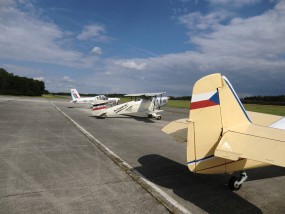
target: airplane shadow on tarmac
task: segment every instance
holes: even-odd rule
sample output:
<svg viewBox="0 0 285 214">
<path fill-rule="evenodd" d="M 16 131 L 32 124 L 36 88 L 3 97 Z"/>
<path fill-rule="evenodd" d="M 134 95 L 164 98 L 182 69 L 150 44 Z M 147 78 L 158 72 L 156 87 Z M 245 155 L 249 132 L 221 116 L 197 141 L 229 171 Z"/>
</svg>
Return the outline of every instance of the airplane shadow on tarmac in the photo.
<svg viewBox="0 0 285 214">
<path fill-rule="evenodd" d="M 227 183 L 230 176 L 224 175 L 210 175 L 194 174 L 189 171 L 187 166 L 181 164 L 162 156 L 155 154 L 151 154 L 139 158 L 138 161 L 142 166 L 134 168 L 150 181 L 160 186 L 172 189 L 175 194 L 183 199 L 192 203 L 209 213 L 263 213 L 260 209 L 235 193 L 228 189 Z M 281 176 L 285 175 L 285 171 L 284 168 L 276 167 L 271 166 L 269 171 L 268 167 L 246 171 L 251 181 L 252 180 L 263 179 L 265 178 Z M 263 170 L 258 172 L 257 170 Z"/>
</svg>

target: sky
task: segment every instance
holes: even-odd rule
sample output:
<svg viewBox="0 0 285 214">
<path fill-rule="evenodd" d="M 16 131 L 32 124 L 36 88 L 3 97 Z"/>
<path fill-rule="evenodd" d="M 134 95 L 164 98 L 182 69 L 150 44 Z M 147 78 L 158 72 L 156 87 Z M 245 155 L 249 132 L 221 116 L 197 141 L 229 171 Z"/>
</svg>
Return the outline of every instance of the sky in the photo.
<svg viewBox="0 0 285 214">
<path fill-rule="evenodd" d="M 285 93 L 285 0 L 149 0 L 68 0 L 64 1 L 52 0 L 0 0 L 0 66 L 8 71 L 20 76 L 24 76 L 44 81 L 47 90 L 51 92 L 69 92 L 71 88 L 75 88 L 82 93 L 95 93 L 99 94 L 118 93 L 166 92 L 171 96 L 182 96 L 191 95 L 194 83 L 203 76 L 214 73 L 220 73 L 229 79 L 240 97 L 258 95 L 280 95 Z"/>
</svg>

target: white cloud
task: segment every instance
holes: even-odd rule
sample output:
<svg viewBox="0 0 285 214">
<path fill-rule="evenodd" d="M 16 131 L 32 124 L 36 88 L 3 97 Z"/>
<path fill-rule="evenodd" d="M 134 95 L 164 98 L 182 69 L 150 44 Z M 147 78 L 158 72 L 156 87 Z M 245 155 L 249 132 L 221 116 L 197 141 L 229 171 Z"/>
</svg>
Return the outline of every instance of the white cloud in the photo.
<svg viewBox="0 0 285 214">
<path fill-rule="evenodd" d="M 97 55 L 101 55 L 102 53 L 102 49 L 99 47 L 94 47 L 91 51 L 92 54 Z"/>
<path fill-rule="evenodd" d="M 77 37 L 78 40 L 87 40 L 92 39 L 101 40 L 105 40 L 108 38 L 102 34 L 106 33 L 105 32 L 105 27 L 103 25 L 97 24 L 94 24 L 90 25 L 84 26 L 83 30 Z"/>
<path fill-rule="evenodd" d="M 261 1 L 262 0 L 209 0 L 212 5 L 223 6 L 237 7 L 238 8 L 248 5 L 255 4 Z"/>
<path fill-rule="evenodd" d="M 64 76 L 63 79 L 64 81 L 69 83 L 76 82 L 68 76 Z"/>
<path fill-rule="evenodd" d="M 38 11 L 27 1 L 15 1 L 11 0 L 9 1 L 5 0 L 5 4 L 0 4 L 0 45 L 1 49 L 0 56 L 2 59 L 23 60 L 71 66 L 84 67 L 91 67 L 94 59 L 85 57 L 82 53 L 66 48 L 68 46 L 69 33 L 64 31 L 55 24 L 44 19 Z"/>
<path fill-rule="evenodd" d="M 29 77 L 31 78 L 35 76 L 38 76 L 43 75 L 44 71 L 43 70 L 31 67 L 17 66 L 19 65 L 9 64 L 0 64 L 0 67 L 6 69 L 8 72 L 13 73 L 16 75 Z"/>
<path fill-rule="evenodd" d="M 199 12 L 193 12 L 179 17 L 179 22 L 187 26 L 187 28 L 191 29 L 192 30 L 207 30 L 211 29 L 217 25 L 222 21 L 229 16 L 230 16 L 230 13 L 224 12 L 216 12 L 210 13 L 206 15 L 203 15 Z"/>
<path fill-rule="evenodd" d="M 36 80 L 43 81 L 46 79 L 43 77 L 36 77 L 32 79 Z"/>
<path fill-rule="evenodd" d="M 253 95 L 261 94 L 265 95 L 276 94 L 284 94 L 285 64 L 285 58 L 284 54 L 285 46 L 285 2 L 279 2 L 273 9 L 258 16 L 243 19 L 239 18 L 235 18 L 227 25 L 223 25 L 216 22 L 211 33 L 202 32 L 190 37 L 192 43 L 196 46 L 198 51 L 189 51 L 181 53 L 163 55 L 156 57 L 128 59 L 120 60 L 110 59 L 106 62 L 106 70 L 112 74 L 112 78 L 107 77 L 109 81 L 106 81 L 106 75 L 97 74 L 92 77 L 100 82 L 105 82 L 99 87 L 106 88 L 119 88 L 122 93 L 131 93 L 143 91 L 166 91 L 172 95 L 191 95 L 192 88 L 195 81 L 203 76 L 211 73 L 220 72 L 228 77 L 239 94 L 240 95 Z M 133 73 L 128 70 L 136 67 L 139 68 L 143 67 L 144 72 Z"/>
<path fill-rule="evenodd" d="M 114 64 L 119 65 L 124 68 L 138 70 L 145 70 L 145 69 L 147 65 L 146 63 L 138 63 L 134 61 L 130 61 L 126 60 L 128 61 L 118 61 Z"/>
<path fill-rule="evenodd" d="M 263 58 L 266 59 L 277 60 L 280 55 L 284 54 L 285 46 L 285 6 L 284 8 L 285 2 L 280 2 L 274 9 L 261 15 L 245 19 L 237 18 L 233 19 L 230 24 L 226 26 L 222 25 L 216 26 L 215 32 L 202 36 L 192 37 L 191 41 L 200 47 L 203 52 L 211 54 L 226 56 L 232 56 L 246 58 L 253 57 L 257 59 Z"/>
<path fill-rule="evenodd" d="M 285 46 L 285 4 L 282 0 L 271 11 L 249 18 L 238 18 L 236 13 L 230 13 L 217 10 L 212 11 L 208 14 L 192 13 L 180 17 L 180 22 L 187 27 L 190 43 L 195 46 L 195 51 L 188 51 L 180 53 L 162 55 L 146 54 L 149 58 L 139 58 L 121 59 L 115 58 L 101 59 L 96 71 L 84 70 L 84 75 L 76 75 L 76 82 L 72 73 L 75 69 L 65 70 L 67 76 L 51 73 L 47 75 L 42 70 L 31 69 L 30 77 L 45 77 L 46 89 L 53 91 L 68 91 L 72 87 L 79 87 L 84 88 L 86 92 L 90 91 L 98 93 L 115 92 L 120 93 L 131 93 L 147 91 L 167 91 L 171 95 L 190 95 L 194 82 L 201 77 L 210 73 L 220 72 L 228 77 L 239 94 L 284 94 L 285 64 L 284 54 Z M 80 52 L 67 49 L 66 36 L 70 40 L 70 35 L 53 23 L 45 20 L 35 12 L 23 11 L 16 7 L 16 3 L 10 0 L 15 3 L 8 6 L 0 5 L 0 44 L 1 50 L 0 59 L 10 59 L 27 60 L 79 67 L 86 67 L 90 68 L 99 57 L 90 56 L 86 57 Z M 103 30 L 85 27 L 80 37 L 81 41 L 102 39 L 107 31 Z M 242 1 L 244 5 L 250 5 L 249 1 Z M 21 70 L 14 67 L 10 65 L 10 69 Z M 20 72 L 29 72 L 28 68 Z M 96 79 L 96 86 L 93 84 Z"/>
</svg>

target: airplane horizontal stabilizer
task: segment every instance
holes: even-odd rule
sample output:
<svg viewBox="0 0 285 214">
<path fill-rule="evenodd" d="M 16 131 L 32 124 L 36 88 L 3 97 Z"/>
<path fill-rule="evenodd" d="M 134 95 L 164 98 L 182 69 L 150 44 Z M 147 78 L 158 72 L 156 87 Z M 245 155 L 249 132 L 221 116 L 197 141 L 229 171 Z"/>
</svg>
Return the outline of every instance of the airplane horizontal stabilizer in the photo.
<svg viewBox="0 0 285 214">
<path fill-rule="evenodd" d="M 248 125 L 240 126 L 226 132 L 221 139 L 216 149 L 214 154 L 215 156 L 236 161 L 241 158 L 244 158 L 252 160 L 275 165 L 285 167 L 285 158 L 284 154 L 285 148 L 285 132 L 282 130 L 250 124 Z"/>
<path fill-rule="evenodd" d="M 189 123 L 188 118 L 186 119 L 181 119 L 173 121 L 168 124 L 164 127 L 162 129 L 163 132 L 170 135 L 178 142 L 183 143 L 187 141 L 187 134 Z"/>
</svg>

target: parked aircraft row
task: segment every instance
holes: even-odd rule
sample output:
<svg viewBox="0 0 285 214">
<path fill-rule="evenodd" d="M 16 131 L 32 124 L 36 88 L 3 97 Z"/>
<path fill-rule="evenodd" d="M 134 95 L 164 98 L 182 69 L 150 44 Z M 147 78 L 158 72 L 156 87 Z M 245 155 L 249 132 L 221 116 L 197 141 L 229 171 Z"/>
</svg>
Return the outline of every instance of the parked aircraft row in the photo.
<svg viewBox="0 0 285 214">
<path fill-rule="evenodd" d="M 100 96 L 81 98 L 76 89 L 71 89 L 72 103 L 86 104 L 87 103 L 92 104 L 92 114 L 98 118 L 106 118 L 107 116 L 111 116 L 125 114 L 131 114 L 141 112 L 143 112 L 147 114 L 149 118 L 153 117 L 160 121 L 161 115 L 157 113 L 164 111 L 159 108 L 167 104 L 169 98 L 161 96 L 166 92 L 150 93 L 130 94 L 124 95 L 127 97 L 131 97 L 132 100 L 128 102 L 118 105 L 120 98 L 108 98 L 104 95 L 98 95 Z"/>
<path fill-rule="evenodd" d="M 245 170 L 270 165 L 285 167 L 285 117 L 267 126 L 256 125 L 250 118 L 237 95 L 230 82 L 226 77 L 218 73 L 204 77 L 197 81 L 193 87 L 189 118 L 176 120 L 165 126 L 162 131 L 173 136 L 177 140 L 187 142 L 187 166 L 191 172 L 205 174 L 215 174 L 240 172 L 240 177 L 232 176 L 229 182 L 229 187 L 233 190 L 238 190 L 248 177 Z M 168 103 L 168 97 L 162 97 L 163 92 L 157 93 L 129 94 L 124 96 L 131 97 L 135 97 L 136 99 L 125 103 L 113 106 L 110 105 L 111 100 L 105 98 L 91 103 L 93 104 L 92 113 L 94 116 L 103 118 L 114 115 L 141 112 L 145 112 L 150 117 L 161 119 L 161 115 L 157 114 L 162 111 L 160 107 Z M 80 98 L 76 90 L 72 89 L 75 93 L 73 100 Z"/>
</svg>

